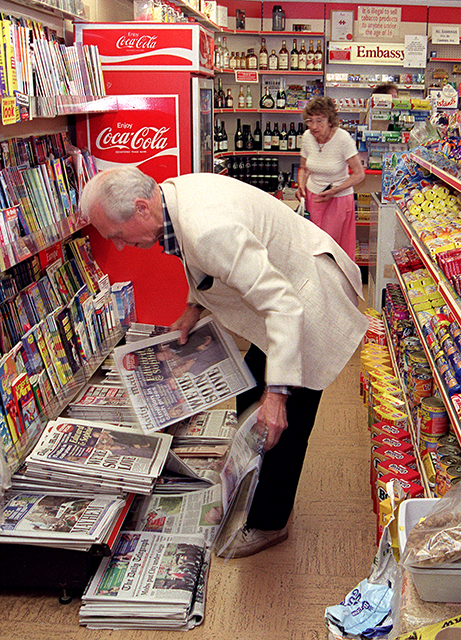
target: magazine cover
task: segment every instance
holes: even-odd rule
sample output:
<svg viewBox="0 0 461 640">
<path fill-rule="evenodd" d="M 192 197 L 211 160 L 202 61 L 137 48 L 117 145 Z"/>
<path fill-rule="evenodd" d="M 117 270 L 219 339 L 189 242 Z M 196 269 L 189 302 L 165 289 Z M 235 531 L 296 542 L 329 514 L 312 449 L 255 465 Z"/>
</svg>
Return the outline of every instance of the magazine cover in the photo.
<svg viewBox="0 0 461 640">
<path fill-rule="evenodd" d="M 119 347 L 114 350 L 115 361 L 143 429 L 147 433 L 158 430 L 228 399 L 254 386 L 254 380 L 231 335 L 218 327 L 211 317 L 206 317 L 197 323 L 196 328 L 189 336 L 188 342 L 183 346 L 178 343 L 179 331 L 173 332 Z"/>
</svg>

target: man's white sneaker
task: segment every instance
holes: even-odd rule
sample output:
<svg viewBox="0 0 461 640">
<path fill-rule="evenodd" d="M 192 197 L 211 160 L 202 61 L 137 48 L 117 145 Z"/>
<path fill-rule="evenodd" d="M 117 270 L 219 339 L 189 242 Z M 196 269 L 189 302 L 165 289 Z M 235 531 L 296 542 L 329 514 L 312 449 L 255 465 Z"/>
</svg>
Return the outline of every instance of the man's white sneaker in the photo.
<svg viewBox="0 0 461 640">
<path fill-rule="evenodd" d="M 231 558 L 246 557 L 257 553 L 265 549 L 282 542 L 288 538 L 288 528 L 286 527 L 280 530 L 272 530 L 266 531 L 253 528 L 248 528 L 244 525 L 237 533 L 233 541 L 225 549 L 220 556 Z"/>
</svg>

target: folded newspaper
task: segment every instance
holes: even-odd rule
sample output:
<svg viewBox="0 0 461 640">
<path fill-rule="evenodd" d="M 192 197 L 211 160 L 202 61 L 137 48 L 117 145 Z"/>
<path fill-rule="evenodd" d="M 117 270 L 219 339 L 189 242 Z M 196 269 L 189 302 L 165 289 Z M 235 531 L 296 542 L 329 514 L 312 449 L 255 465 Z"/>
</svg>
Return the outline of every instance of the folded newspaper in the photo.
<svg viewBox="0 0 461 640">
<path fill-rule="evenodd" d="M 206 587 L 209 563 L 209 556 L 203 535 L 197 534 L 163 534 L 146 531 L 142 532 L 126 531 L 120 534 L 110 558 L 105 557 L 82 597 L 82 606 L 79 613 L 81 624 L 93 629 L 157 629 L 188 630 L 201 623 L 204 616 Z"/>
<path fill-rule="evenodd" d="M 223 518 L 211 549 L 219 556 L 229 558 L 233 557 L 232 548 L 232 543 L 241 527 L 246 524 L 248 514 L 257 484 L 262 463 L 266 433 L 261 432 L 257 420 L 259 408 L 248 412 L 233 441 L 225 464 L 221 473 L 221 483 L 223 510 Z"/>
<path fill-rule="evenodd" d="M 109 424 L 60 418 L 49 422 L 32 452 L 26 459 L 26 474 L 29 479 L 35 479 L 39 486 L 42 479 L 55 481 L 56 485 L 61 487 L 86 489 L 95 493 L 110 493 L 129 492 L 147 494 L 151 492 L 162 469 L 171 445 L 172 437 L 167 434 L 159 433 L 148 435 L 129 431 Z"/>
<path fill-rule="evenodd" d="M 254 380 L 232 336 L 217 325 L 209 315 L 198 322 L 185 345 L 180 345 L 178 341 L 181 332 L 177 331 L 139 341 L 115 348 L 113 356 L 144 433 L 157 431 L 226 400 L 254 386 Z"/>
</svg>

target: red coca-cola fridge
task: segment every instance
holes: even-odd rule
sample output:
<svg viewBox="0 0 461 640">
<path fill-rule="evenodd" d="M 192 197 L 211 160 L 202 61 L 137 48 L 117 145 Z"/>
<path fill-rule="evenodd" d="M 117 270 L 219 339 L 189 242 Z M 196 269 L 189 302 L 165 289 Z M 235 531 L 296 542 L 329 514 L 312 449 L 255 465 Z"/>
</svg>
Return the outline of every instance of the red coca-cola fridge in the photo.
<svg viewBox="0 0 461 640">
<path fill-rule="evenodd" d="M 162 24 L 133 22 L 127 23 L 75 24 L 75 41 L 98 46 L 107 94 L 113 98 L 109 102 L 111 110 L 79 117 L 76 124 L 77 146 L 90 149 L 100 170 L 119 164 L 130 164 L 136 166 L 159 182 L 177 175 L 194 172 L 211 172 L 213 168 L 213 34 L 198 24 Z M 89 233 L 94 252 L 103 270 L 109 274 L 111 282 L 130 280 L 134 283 L 138 321 L 158 324 L 170 324 L 183 310 L 188 289 L 179 259 L 163 255 L 158 245 L 146 252 L 127 247 L 119 254 L 112 243 L 105 241 L 91 227 Z"/>
</svg>

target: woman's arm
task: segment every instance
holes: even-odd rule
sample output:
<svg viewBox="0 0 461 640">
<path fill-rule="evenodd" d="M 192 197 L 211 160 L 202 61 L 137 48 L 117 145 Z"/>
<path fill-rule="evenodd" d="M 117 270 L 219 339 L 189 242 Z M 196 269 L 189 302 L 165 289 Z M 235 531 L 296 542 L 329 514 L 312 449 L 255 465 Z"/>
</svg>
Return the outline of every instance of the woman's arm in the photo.
<svg viewBox="0 0 461 640">
<path fill-rule="evenodd" d="M 302 197 L 306 198 L 306 185 L 309 174 L 309 172 L 306 166 L 306 158 L 301 155 L 301 163 L 298 172 L 297 180 L 298 184 L 298 188 L 296 192 L 296 197 L 299 201 Z"/>
</svg>

